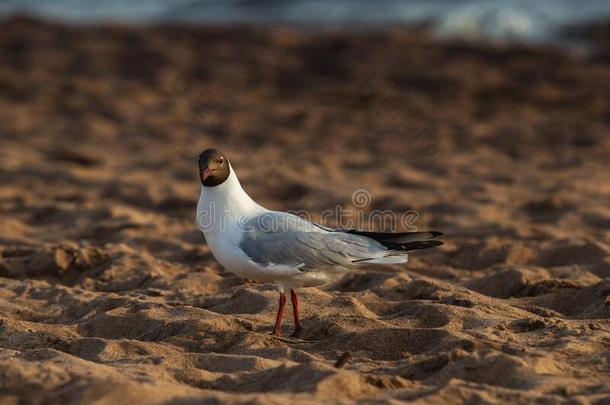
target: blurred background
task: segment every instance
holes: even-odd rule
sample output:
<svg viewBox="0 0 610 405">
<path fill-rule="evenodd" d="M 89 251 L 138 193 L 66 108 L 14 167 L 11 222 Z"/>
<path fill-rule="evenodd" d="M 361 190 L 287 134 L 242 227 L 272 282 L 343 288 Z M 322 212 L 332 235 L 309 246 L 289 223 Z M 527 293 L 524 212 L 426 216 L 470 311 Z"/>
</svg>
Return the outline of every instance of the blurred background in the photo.
<svg viewBox="0 0 610 405">
<path fill-rule="evenodd" d="M 214 146 L 226 149 L 248 185 L 273 208 L 320 210 L 348 203 L 351 191 L 366 185 L 375 194 L 372 209 L 415 209 L 424 215 L 427 197 L 441 205 L 443 199 L 470 198 L 492 183 L 517 184 L 549 181 L 548 177 L 528 178 L 546 169 L 575 168 L 605 159 L 608 124 L 608 24 L 610 3 L 601 0 L 571 1 L 384 0 L 373 3 L 359 0 L 233 1 L 68 1 L 6 0 L 0 6 L 2 18 L 0 81 L 0 131 L 16 150 L 3 148 L 3 165 L 12 170 L 20 166 L 24 177 L 41 168 L 32 181 L 46 180 L 51 169 L 57 169 L 68 185 L 43 191 L 70 199 L 67 172 L 82 171 L 100 182 L 78 197 L 103 196 L 154 206 L 183 218 L 188 217 L 198 186 L 193 180 L 192 158 L 203 148 Z M 507 189 L 509 198 L 553 201 L 568 181 L 561 181 L 556 186 L 537 184 L 533 198 Z M 433 187 L 427 175 L 443 180 L 459 175 L 468 184 Z M 452 226 L 456 221 L 442 210 L 434 217 L 437 224 Z M 412 186 L 430 184 L 431 193 Z M 405 188 L 423 195 L 406 197 Z M 404 167 L 418 168 L 418 179 Z M 481 171 L 494 179 L 481 181 Z"/>
<path fill-rule="evenodd" d="M 608 28 L 610 3 L 601 0 L 571 1 L 384 0 L 373 3 L 359 0 L 307 1 L 130 1 L 53 1 L 9 0 L 0 4 L 0 97 L 1 169 L 5 179 L 5 204 L 15 215 L 40 204 L 53 212 L 66 204 L 69 221 L 82 221 L 84 228 L 60 227 L 59 234 L 31 235 L 36 219 L 54 222 L 42 213 L 20 220 L 10 217 L 7 235 L 55 240 L 62 236 L 91 241 L 96 214 L 76 214 L 70 210 L 102 204 L 111 223 L 117 206 L 151 211 L 189 227 L 199 186 L 193 162 L 200 150 L 213 146 L 226 150 L 248 191 L 272 209 L 308 210 L 316 220 L 322 210 L 353 206 L 352 191 L 365 187 L 372 199 L 366 210 L 416 211 L 418 227 L 438 226 L 463 237 L 497 232 L 518 237 L 545 231 L 586 235 L 607 230 L 606 195 L 588 195 L 585 214 L 569 215 L 589 193 L 607 193 L 606 186 L 579 185 L 578 180 L 593 182 L 607 168 L 610 82 Z M 105 227 L 97 243 L 122 240 L 130 231 Z"/>
<path fill-rule="evenodd" d="M 603 23 L 610 15 L 610 5 L 605 0 L 584 0 L 577 3 L 569 0 L 539 0 L 531 2 L 520 0 L 383 0 L 372 2 L 361 0 L 229 0 L 225 1 L 207 0 L 161 0 L 124 2 L 117 0 L 98 0 L 94 1 L 56 0 L 45 2 L 34 0 L 6 0 L 0 6 L 0 13 L 7 15 L 18 13 L 26 13 L 76 22 L 86 22 L 115 21 L 141 23 L 234 24 L 279 25 L 294 25 L 304 28 L 347 28 L 351 29 L 374 28 L 386 28 L 390 25 L 427 26 L 434 32 L 448 36 L 479 38 L 503 38 L 528 42 L 534 41 L 559 42 L 566 29 L 589 24 L 593 21 Z"/>
</svg>

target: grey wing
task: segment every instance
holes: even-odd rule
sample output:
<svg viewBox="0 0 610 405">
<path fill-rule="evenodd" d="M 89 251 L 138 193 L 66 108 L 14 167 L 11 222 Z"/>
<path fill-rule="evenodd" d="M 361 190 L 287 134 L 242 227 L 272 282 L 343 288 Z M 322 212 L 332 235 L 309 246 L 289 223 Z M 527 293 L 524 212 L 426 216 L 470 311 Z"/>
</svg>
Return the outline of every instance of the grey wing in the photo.
<svg viewBox="0 0 610 405">
<path fill-rule="evenodd" d="M 339 232 L 334 232 L 326 230 L 297 216 L 286 213 L 269 211 L 246 222 L 243 235 L 239 245 L 243 252 L 256 263 L 264 267 L 275 265 L 282 265 L 299 268 L 303 270 L 326 267 L 344 267 L 361 260 L 377 257 L 385 252 L 386 248 L 378 242 L 366 237 Z"/>
</svg>

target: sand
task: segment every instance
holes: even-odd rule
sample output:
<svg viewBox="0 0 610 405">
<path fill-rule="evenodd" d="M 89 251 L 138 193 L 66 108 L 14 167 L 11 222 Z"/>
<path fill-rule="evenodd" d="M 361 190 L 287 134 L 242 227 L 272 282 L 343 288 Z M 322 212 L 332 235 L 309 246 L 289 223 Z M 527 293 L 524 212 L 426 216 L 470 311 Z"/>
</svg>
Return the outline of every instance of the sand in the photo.
<svg viewBox="0 0 610 405">
<path fill-rule="evenodd" d="M 69 26 L 26 18 L 12 18 L 0 24 L 0 403 L 45 403 L 330 403 L 415 401 L 419 403 L 608 403 L 610 394 L 610 63 L 598 54 L 575 54 L 556 49 L 440 41 L 418 31 L 393 30 L 373 33 L 304 33 L 284 29 Z M 240 279 L 218 266 L 193 223 L 199 188 L 195 158 L 202 149 L 215 146 L 225 150 L 250 195 L 269 209 L 309 211 L 313 220 L 336 205 L 355 213 L 388 210 L 409 213 L 409 227 L 445 231 L 444 246 L 412 255 L 409 265 L 363 266 L 332 285 L 301 290 L 303 341 L 280 340 L 270 335 L 278 298 L 275 287 Z M 371 197 L 363 206 L 351 200 L 353 192 L 365 188 Z M 287 310 L 283 333 L 291 333 L 291 314 Z"/>
</svg>

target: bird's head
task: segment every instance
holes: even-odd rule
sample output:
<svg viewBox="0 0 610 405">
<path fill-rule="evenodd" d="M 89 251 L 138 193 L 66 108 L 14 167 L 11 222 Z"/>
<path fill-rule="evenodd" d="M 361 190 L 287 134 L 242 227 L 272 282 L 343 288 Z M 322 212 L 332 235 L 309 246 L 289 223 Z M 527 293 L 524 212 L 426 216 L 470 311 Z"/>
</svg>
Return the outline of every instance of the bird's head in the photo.
<svg viewBox="0 0 610 405">
<path fill-rule="evenodd" d="M 210 187 L 217 186 L 223 183 L 230 176 L 230 167 L 229 162 L 225 155 L 218 149 L 205 149 L 198 157 L 199 173 L 201 182 L 203 186 Z"/>
</svg>

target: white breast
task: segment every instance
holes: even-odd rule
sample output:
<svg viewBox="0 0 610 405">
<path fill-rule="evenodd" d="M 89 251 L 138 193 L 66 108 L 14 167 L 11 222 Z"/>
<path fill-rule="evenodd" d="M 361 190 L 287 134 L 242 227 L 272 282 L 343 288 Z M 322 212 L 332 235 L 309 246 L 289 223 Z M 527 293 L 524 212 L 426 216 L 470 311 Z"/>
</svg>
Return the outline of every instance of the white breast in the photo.
<svg viewBox="0 0 610 405">
<path fill-rule="evenodd" d="M 242 225 L 254 215 L 258 215 L 266 210 L 251 199 L 242 188 L 232 167 L 231 172 L 225 183 L 214 187 L 201 187 L 200 197 L 198 203 L 197 210 L 196 225 L 203 233 L 210 249 L 216 260 L 225 268 L 241 277 L 257 279 L 261 279 L 260 275 L 261 269 L 247 257 L 239 247 L 239 243 L 242 237 Z"/>
</svg>

